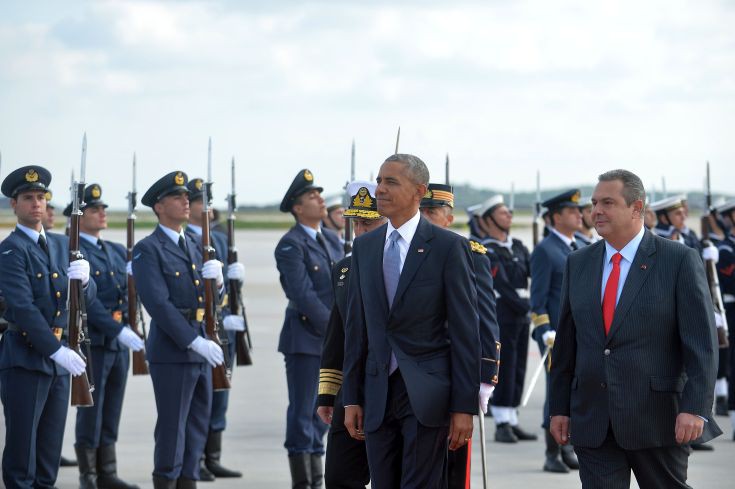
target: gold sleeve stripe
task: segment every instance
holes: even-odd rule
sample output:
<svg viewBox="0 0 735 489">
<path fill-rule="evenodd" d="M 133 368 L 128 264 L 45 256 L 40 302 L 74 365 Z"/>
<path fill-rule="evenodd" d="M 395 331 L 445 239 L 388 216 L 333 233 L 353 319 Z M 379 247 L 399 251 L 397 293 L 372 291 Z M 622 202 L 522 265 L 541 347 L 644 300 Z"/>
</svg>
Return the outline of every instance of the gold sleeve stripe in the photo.
<svg viewBox="0 0 735 489">
<path fill-rule="evenodd" d="M 320 382 L 318 390 L 318 395 L 331 395 L 336 396 L 339 391 L 341 386 L 336 384 L 328 383 L 324 383 Z"/>
<path fill-rule="evenodd" d="M 550 323 L 549 315 L 548 314 L 544 314 L 538 315 L 536 314 L 532 314 L 531 317 L 533 323 L 535 327 L 538 327 Z"/>
<path fill-rule="evenodd" d="M 320 368 L 320 373 L 330 373 L 337 374 L 341 376 L 342 375 L 342 371 L 337 369 L 332 369 L 322 368 L 321 370 Z"/>
<path fill-rule="evenodd" d="M 342 377 L 338 377 L 329 375 L 321 375 L 320 378 L 320 382 L 330 382 L 340 384 L 342 383 Z"/>
</svg>

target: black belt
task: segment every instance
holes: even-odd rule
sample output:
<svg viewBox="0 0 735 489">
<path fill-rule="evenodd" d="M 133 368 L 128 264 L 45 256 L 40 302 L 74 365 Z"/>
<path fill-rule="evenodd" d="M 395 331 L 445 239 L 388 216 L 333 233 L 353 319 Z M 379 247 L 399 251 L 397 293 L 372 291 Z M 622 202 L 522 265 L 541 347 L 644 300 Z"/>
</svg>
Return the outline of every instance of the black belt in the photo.
<svg viewBox="0 0 735 489">
<path fill-rule="evenodd" d="M 183 315 L 186 320 L 191 321 L 195 321 L 199 322 L 203 321 L 204 315 L 204 311 L 203 307 L 198 309 L 177 309 Z"/>
<path fill-rule="evenodd" d="M 68 330 L 58 327 L 53 327 L 49 329 L 59 341 L 68 339 Z M 7 331 L 13 331 L 21 333 L 21 335 L 25 337 L 28 334 L 17 325 L 18 324 L 8 322 Z"/>
</svg>

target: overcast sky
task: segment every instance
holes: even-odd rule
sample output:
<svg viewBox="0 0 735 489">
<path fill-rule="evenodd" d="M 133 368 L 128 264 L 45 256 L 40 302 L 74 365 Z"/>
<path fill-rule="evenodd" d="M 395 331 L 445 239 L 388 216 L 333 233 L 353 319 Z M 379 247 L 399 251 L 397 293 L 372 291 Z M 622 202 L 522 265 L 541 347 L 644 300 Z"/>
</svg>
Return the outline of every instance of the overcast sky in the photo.
<svg viewBox="0 0 735 489">
<path fill-rule="evenodd" d="M 735 174 L 735 3 L 726 1 L 426 1 L 93 1 L 1 1 L 0 5 L 0 145 L 3 178 L 12 168 L 31 163 L 46 165 L 54 174 L 53 190 L 65 201 L 71 167 L 78 167 L 83 132 L 89 137 L 87 181 L 99 182 L 109 203 L 122 208 L 131 181 L 130 164 L 134 150 L 138 156 L 140 193 L 166 172 L 181 168 L 191 176 L 205 176 L 207 137 L 213 137 L 215 197 L 220 205 L 229 185 L 229 159 L 236 156 L 238 203 L 259 204 L 278 202 L 298 169 L 308 167 L 330 195 L 348 179 L 351 140 L 357 140 L 357 177 L 367 178 L 393 150 L 397 126 L 402 126 L 401 151 L 419 155 L 428 165 L 434 180 L 442 182 L 444 154 L 450 152 L 452 182 L 501 189 L 533 189 L 538 168 L 545 188 L 595 183 L 598 173 L 620 166 L 634 171 L 659 191 L 665 173 L 668 189 L 702 190 L 705 160 L 712 162 L 713 189 L 731 193 Z"/>
</svg>

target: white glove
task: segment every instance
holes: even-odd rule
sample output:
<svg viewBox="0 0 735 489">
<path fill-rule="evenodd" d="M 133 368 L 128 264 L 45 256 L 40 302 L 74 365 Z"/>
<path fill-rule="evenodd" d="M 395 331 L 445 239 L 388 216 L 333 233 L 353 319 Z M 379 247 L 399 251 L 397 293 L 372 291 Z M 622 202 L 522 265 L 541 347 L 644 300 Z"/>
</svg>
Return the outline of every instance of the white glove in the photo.
<svg viewBox="0 0 735 489">
<path fill-rule="evenodd" d="M 552 348 L 553 348 L 555 340 L 556 333 L 557 332 L 553 330 L 549 330 L 542 335 L 542 340 L 546 345 L 547 347 Z"/>
<path fill-rule="evenodd" d="M 227 269 L 228 279 L 231 280 L 236 280 L 240 282 L 244 282 L 244 278 L 245 272 L 244 265 L 238 262 L 228 265 Z"/>
<path fill-rule="evenodd" d="M 221 347 L 212 341 L 198 336 L 191 344 L 190 348 L 203 357 L 213 368 L 225 362 L 224 361 L 224 354 Z"/>
<path fill-rule="evenodd" d="M 717 312 L 714 312 L 715 322 L 717 328 L 724 328 L 724 323 L 723 318 L 721 314 Z"/>
<path fill-rule="evenodd" d="M 702 250 L 702 258 L 705 260 L 712 260 L 716 264 L 719 259 L 719 252 L 718 248 L 713 245 L 709 245 Z"/>
<path fill-rule="evenodd" d="M 137 352 L 143 350 L 144 346 L 144 341 L 128 326 L 122 327 L 122 329 L 117 338 L 120 342 L 132 351 Z"/>
<path fill-rule="evenodd" d="M 81 281 L 82 285 L 86 286 L 89 280 L 89 276 L 90 268 L 89 262 L 83 259 L 82 259 L 71 262 L 67 270 L 67 276 L 71 279 L 76 279 Z"/>
<path fill-rule="evenodd" d="M 85 372 L 86 364 L 84 360 L 73 350 L 65 346 L 61 346 L 55 353 L 49 357 L 60 366 L 66 370 L 69 371 L 72 376 L 80 376 Z"/>
<path fill-rule="evenodd" d="M 130 261 L 129 260 L 126 264 L 126 271 L 128 275 L 132 277 L 133 275 L 132 262 Z"/>
<path fill-rule="evenodd" d="M 223 324 L 225 330 L 232 331 L 245 331 L 244 318 L 239 315 L 233 314 L 224 317 Z"/>
<path fill-rule="evenodd" d="M 489 401 L 492 396 L 495 386 L 490 384 L 484 383 L 480 383 L 479 398 L 480 406 L 484 415 L 488 413 L 488 405 Z"/>
<path fill-rule="evenodd" d="M 205 279 L 211 279 L 216 280 L 217 287 L 222 287 L 224 281 L 223 274 L 222 270 L 223 266 L 222 262 L 215 260 L 209 260 L 203 264 L 202 271 L 202 277 Z"/>
</svg>

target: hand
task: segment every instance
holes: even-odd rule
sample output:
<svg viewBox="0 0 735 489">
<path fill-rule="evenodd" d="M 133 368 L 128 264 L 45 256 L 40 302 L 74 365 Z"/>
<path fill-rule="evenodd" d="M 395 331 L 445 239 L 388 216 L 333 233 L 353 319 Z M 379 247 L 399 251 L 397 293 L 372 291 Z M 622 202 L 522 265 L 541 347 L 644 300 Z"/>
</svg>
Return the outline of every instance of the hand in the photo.
<svg viewBox="0 0 735 489">
<path fill-rule="evenodd" d="M 565 445 L 569 443 L 570 433 L 570 417 L 558 415 L 551 417 L 550 427 L 550 431 L 556 442 L 561 445 Z"/>
<path fill-rule="evenodd" d="M 465 413 L 450 413 L 450 422 L 448 438 L 450 450 L 455 450 L 465 445 L 472 436 L 473 428 L 473 422 L 472 415 Z"/>
<path fill-rule="evenodd" d="M 480 406 L 482 410 L 483 414 L 487 414 L 488 408 L 488 403 L 493 393 L 495 386 L 490 384 L 484 383 L 480 384 L 479 396 Z"/>
<path fill-rule="evenodd" d="M 122 327 L 122 329 L 117 338 L 120 342 L 132 351 L 137 352 L 143 350 L 145 345 L 143 340 L 134 332 L 133 332 L 129 326 Z"/>
<path fill-rule="evenodd" d="M 702 250 L 702 258 L 705 260 L 712 260 L 715 264 L 718 263 L 719 257 L 719 252 L 718 248 L 711 244 Z"/>
<path fill-rule="evenodd" d="M 245 331 L 244 319 L 241 315 L 232 314 L 224 317 L 223 324 L 224 329 L 228 331 Z"/>
<path fill-rule="evenodd" d="M 216 260 L 209 260 L 203 264 L 201 272 L 204 279 L 211 279 L 216 281 L 217 287 L 222 287 L 224 281 L 222 269 L 223 265 L 220 261 Z"/>
<path fill-rule="evenodd" d="M 547 347 L 549 348 L 553 348 L 555 340 L 556 333 L 557 332 L 553 330 L 549 330 L 542 335 L 542 340 Z"/>
<path fill-rule="evenodd" d="M 344 424 L 353 439 L 364 440 L 365 436 L 363 429 L 363 410 L 361 406 L 354 405 L 345 407 L 345 419 Z"/>
<path fill-rule="evenodd" d="M 89 273 L 90 269 L 89 262 L 83 259 L 79 259 L 74 261 L 69 264 L 67 271 L 67 276 L 71 279 L 80 280 L 83 286 L 86 286 L 89 280 Z"/>
<path fill-rule="evenodd" d="M 240 282 L 244 281 L 245 270 L 244 265 L 238 262 L 227 265 L 227 274 L 229 280 L 236 280 Z"/>
<path fill-rule="evenodd" d="M 317 413 L 322 421 L 326 424 L 331 425 L 334 410 L 333 406 L 319 406 L 317 409 Z"/>
<path fill-rule="evenodd" d="M 60 366 L 69 372 L 73 376 L 81 376 L 85 371 L 86 367 L 86 363 L 82 357 L 78 355 L 75 351 L 65 346 L 61 346 L 55 353 L 49 357 Z"/>
<path fill-rule="evenodd" d="M 686 413 L 681 413 L 676 417 L 675 430 L 675 435 L 677 443 L 682 444 L 687 444 L 698 438 L 702 435 L 705 421 L 698 416 Z"/>
<path fill-rule="evenodd" d="M 126 261 L 126 272 L 129 276 L 133 277 L 132 261 L 128 261 L 127 263 Z"/>
<path fill-rule="evenodd" d="M 216 343 L 210 340 L 198 336 L 191 344 L 190 348 L 203 357 L 213 368 L 224 363 L 224 354 L 221 347 Z"/>
</svg>

